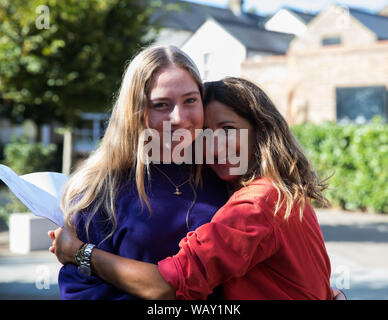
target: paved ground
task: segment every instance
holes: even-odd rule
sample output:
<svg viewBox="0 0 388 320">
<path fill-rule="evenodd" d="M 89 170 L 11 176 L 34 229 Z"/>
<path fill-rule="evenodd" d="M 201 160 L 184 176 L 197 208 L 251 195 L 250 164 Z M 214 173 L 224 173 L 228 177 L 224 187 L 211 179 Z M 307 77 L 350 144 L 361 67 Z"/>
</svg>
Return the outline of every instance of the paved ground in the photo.
<svg viewBox="0 0 388 320">
<path fill-rule="evenodd" d="M 332 266 L 332 285 L 344 289 L 349 299 L 367 299 L 388 300 L 388 215 L 380 215 L 356 213 L 349 213 L 332 210 L 319 210 L 317 214 L 321 225 Z M 52 254 L 47 251 L 36 251 L 26 255 L 11 254 L 8 249 L 8 232 L 0 232 L 0 299 L 59 299 L 57 278 L 60 265 Z"/>
<path fill-rule="evenodd" d="M 332 266 L 332 285 L 343 288 L 349 299 L 361 299 L 388 300 L 388 215 L 383 215 L 356 213 L 350 213 L 332 210 L 321 210 L 317 212 Z"/>
<path fill-rule="evenodd" d="M 2 232 L 0 235 L 0 299 L 54 299 L 60 299 L 57 279 L 59 270 L 61 265 L 51 253 L 47 251 L 34 251 L 29 254 L 13 254 L 8 249 L 8 232 Z"/>
</svg>

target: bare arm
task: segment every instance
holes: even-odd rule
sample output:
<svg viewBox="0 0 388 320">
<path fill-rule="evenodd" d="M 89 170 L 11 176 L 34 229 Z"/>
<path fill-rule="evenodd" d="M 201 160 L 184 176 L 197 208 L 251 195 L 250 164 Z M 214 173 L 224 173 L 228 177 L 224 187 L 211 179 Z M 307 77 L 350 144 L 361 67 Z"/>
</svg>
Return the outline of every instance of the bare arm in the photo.
<svg viewBox="0 0 388 320">
<path fill-rule="evenodd" d="M 120 289 L 131 294 L 144 299 L 154 300 L 175 299 L 176 293 L 175 288 L 165 281 L 158 269 L 157 265 L 126 258 L 95 248 L 92 252 L 91 257 L 91 263 L 92 271 L 107 282 Z M 58 228 L 57 230 L 49 232 L 49 236 L 54 241 L 50 251 L 55 254 L 61 263 L 71 263 L 76 264 L 75 257 L 77 251 L 82 243 L 78 238 L 76 234 L 65 228 Z M 339 289 L 333 288 L 333 292 L 334 300 L 346 300 L 345 296 Z"/>
<path fill-rule="evenodd" d="M 91 255 L 91 265 L 92 271 L 104 280 L 112 285 L 140 298 L 154 300 L 175 299 L 175 288 L 165 281 L 159 272 L 157 265 L 126 258 L 95 248 L 94 248 Z M 59 261 L 64 264 L 69 262 L 76 264 L 75 255 L 82 243 L 74 232 L 66 228 L 60 228 L 54 231 L 49 232 L 50 239 L 53 239 L 53 245 L 50 249 L 51 252 L 55 253 Z"/>
<path fill-rule="evenodd" d="M 91 256 L 91 263 L 92 271 L 99 275 L 102 279 L 123 290 L 144 299 L 156 300 L 163 299 L 175 299 L 175 288 L 166 282 L 159 272 L 157 265 L 126 258 L 103 251 L 98 249 L 94 249 Z"/>
</svg>

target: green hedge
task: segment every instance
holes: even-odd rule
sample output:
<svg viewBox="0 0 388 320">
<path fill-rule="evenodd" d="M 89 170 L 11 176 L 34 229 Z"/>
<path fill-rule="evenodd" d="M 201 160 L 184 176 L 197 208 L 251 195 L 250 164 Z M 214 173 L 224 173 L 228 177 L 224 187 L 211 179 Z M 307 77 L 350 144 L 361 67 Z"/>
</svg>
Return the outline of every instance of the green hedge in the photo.
<svg viewBox="0 0 388 320">
<path fill-rule="evenodd" d="M 372 122 L 364 125 L 348 124 L 344 125 L 328 122 L 319 125 L 315 125 L 310 123 L 294 126 L 291 129 L 303 147 L 320 177 L 324 178 L 334 174 L 329 181 L 329 188 L 325 193 L 333 205 L 349 210 L 358 210 L 388 213 L 388 125 L 376 117 Z"/>
<path fill-rule="evenodd" d="M 54 171 L 57 167 L 57 158 L 56 156 L 57 146 L 53 144 L 46 146 L 40 143 L 31 143 L 26 140 L 18 140 L 6 145 L 4 149 L 4 161 L 6 165 L 11 167 L 17 174 L 25 174 L 33 172 L 46 171 Z"/>
<path fill-rule="evenodd" d="M 56 145 L 43 146 L 41 143 L 30 143 L 26 140 L 18 140 L 4 146 L 4 159 L 3 163 L 11 168 L 20 175 L 34 172 L 47 171 L 57 171 L 58 166 L 57 153 L 57 149 Z M 8 218 L 9 214 L 17 212 L 27 212 L 28 210 L 21 201 L 16 198 L 13 193 L 9 191 L 7 187 L 0 184 L 0 191 L 4 197 L 8 198 L 9 202 L 4 206 L 0 206 L 0 219 L 8 225 Z"/>
</svg>

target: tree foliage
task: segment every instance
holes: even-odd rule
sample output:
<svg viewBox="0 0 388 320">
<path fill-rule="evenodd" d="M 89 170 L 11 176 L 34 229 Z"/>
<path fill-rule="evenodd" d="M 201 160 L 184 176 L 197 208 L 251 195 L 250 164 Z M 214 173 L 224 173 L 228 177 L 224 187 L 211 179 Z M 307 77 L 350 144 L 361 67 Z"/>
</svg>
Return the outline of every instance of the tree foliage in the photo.
<svg viewBox="0 0 388 320">
<path fill-rule="evenodd" d="M 75 124 L 81 112 L 94 111 L 106 111 L 112 100 L 112 96 L 119 86 L 125 63 L 142 47 L 151 41 L 147 35 L 155 33 L 154 27 L 150 25 L 149 20 L 154 8 L 152 2 L 137 0 L 39 0 L 0 0 L 0 98 L 0 111 L 15 119 L 20 118 L 31 118 L 39 125 L 56 119 L 67 125 Z M 48 8 L 49 28 L 44 28 L 43 22 L 47 22 L 47 16 L 42 8 Z"/>
</svg>

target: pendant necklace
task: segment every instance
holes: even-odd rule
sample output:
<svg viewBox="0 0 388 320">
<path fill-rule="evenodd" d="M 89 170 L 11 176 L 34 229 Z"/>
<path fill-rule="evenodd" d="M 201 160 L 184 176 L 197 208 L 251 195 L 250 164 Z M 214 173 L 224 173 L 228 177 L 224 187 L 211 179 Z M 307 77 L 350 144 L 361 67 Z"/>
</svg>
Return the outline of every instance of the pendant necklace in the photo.
<svg viewBox="0 0 388 320">
<path fill-rule="evenodd" d="M 185 181 L 182 183 L 178 185 L 177 185 L 172 181 L 168 175 L 155 165 L 154 166 L 155 168 L 166 177 L 169 182 L 175 187 L 175 192 L 173 194 L 178 196 L 182 195 L 182 193 L 179 188 L 181 187 L 190 181 L 191 177 L 190 177 Z"/>
</svg>

